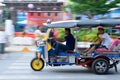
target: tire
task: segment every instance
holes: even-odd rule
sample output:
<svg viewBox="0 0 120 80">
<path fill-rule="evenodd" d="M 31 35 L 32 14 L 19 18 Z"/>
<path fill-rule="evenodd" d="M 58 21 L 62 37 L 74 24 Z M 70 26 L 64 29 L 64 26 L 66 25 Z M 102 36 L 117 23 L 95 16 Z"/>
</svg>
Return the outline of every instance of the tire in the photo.
<svg viewBox="0 0 120 80">
<path fill-rule="evenodd" d="M 41 57 L 38 61 L 38 58 L 34 58 L 31 62 L 31 68 L 35 71 L 41 71 L 44 67 L 44 61 Z"/>
<path fill-rule="evenodd" d="M 109 69 L 109 65 L 108 61 L 102 58 L 100 58 L 96 59 L 95 61 L 93 61 L 92 65 L 92 69 L 94 73 L 99 74 L 103 74 L 107 73 Z"/>
</svg>

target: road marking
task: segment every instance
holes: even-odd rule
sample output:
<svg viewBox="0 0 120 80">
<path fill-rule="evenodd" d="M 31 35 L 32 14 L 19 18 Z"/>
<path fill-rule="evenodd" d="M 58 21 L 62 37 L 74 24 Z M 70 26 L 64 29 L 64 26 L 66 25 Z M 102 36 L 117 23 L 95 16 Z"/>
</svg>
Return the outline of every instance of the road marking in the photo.
<svg viewBox="0 0 120 80">
<path fill-rule="evenodd" d="M 30 66 L 30 63 L 13 63 L 12 66 Z"/>
<path fill-rule="evenodd" d="M 14 62 L 19 63 L 19 62 L 22 63 L 30 63 L 32 61 L 30 60 L 17 60 Z"/>
<path fill-rule="evenodd" d="M 107 79 L 104 77 L 98 77 L 94 75 L 92 76 L 85 76 L 87 75 L 81 76 L 71 76 L 67 75 L 69 76 L 59 75 L 53 75 L 55 76 L 50 75 L 49 77 L 49 75 L 45 76 L 47 75 L 42 75 L 42 77 L 38 75 L 31 75 L 25 74 L 27 75 L 0 75 L 0 79 L 2 80 L 7 79 L 12 80 L 16 79 L 20 79 L 23 80 L 21 79 L 27 80 L 32 79 L 33 80 L 37 79 L 42 80 L 47 80 L 45 79 L 49 80 L 53 80 L 57 79 L 57 80 L 61 79 L 64 80 L 62 79 L 67 80 L 65 79 L 71 80 L 69 79 L 73 80 L 78 79 L 76 80 L 80 79 L 78 80 L 86 79 L 90 79 L 88 80 L 93 79 L 91 80 L 95 79 L 94 80 L 96 79 L 96 77 L 100 80 Z"/>
<path fill-rule="evenodd" d="M 29 66 L 12 66 L 8 67 L 8 69 L 31 69 L 31 67 Z"/>
<path fill-rule="evenodd" d="M 22 74 L 20 73 L 25 74 L 32 73 L 32 71 L 28 70 L 7 70 L 9 71 L 4 71 L 3 74 Z"/>
</svg>

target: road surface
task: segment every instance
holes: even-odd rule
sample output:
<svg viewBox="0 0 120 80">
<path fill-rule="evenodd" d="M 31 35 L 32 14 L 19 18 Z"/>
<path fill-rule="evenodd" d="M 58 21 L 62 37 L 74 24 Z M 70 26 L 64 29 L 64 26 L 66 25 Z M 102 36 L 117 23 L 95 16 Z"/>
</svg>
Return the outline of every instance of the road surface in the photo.
<svg viewBox="0 0 120 80">
<path fill-rule="evenodd" d="M 0 80 L 120 80 L 120 65 L 118 65 L 118 70 L 119 72 L 117 73 L 113 70 L 115 69 L 111 69 L 108 74 L 104 75 L 97 75 L 92 72 L 92 71 L 87 69 L 80 66 L 74 66 L 76 65 L 69 66 L 53 67 L 49 67 L 51 66 L 43 67 L 45 68 L 41 71 L 33 71 L 30 66 L 30 62 L 33 57 L 35 56 L 34 53 L 25 53 L 16 52 L 12 53 L 0 54 Z"/>
</svg>

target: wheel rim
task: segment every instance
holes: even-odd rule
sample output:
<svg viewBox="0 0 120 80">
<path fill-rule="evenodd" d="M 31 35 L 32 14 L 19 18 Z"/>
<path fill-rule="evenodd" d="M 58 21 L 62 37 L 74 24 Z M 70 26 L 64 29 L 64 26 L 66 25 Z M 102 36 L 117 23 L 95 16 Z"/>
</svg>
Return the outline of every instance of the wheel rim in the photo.
<svg viewBox="0 0 120 80">
<path fill-rule="evenodd" d="M 107 70 L 107 66 L 106 62 L 102 61 L 100 61 L 96 63 L 95 67 L 96 71 L 100 73 L 103 73 Z"/>
<path fill-rule="evenodd" d="M 35 59 L 32 63 L 32 67 L 36 70 L 38 70 L 42 69 L 43 65 L 43 64 L 42 60 Z"/>
</svg>

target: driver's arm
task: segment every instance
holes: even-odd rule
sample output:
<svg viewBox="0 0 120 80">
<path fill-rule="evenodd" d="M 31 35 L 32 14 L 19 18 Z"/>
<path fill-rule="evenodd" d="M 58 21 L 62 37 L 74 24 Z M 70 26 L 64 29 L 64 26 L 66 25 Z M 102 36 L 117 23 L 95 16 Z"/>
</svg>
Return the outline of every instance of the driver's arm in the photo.
<svg viewBox="0 0 120 80">
<path fill-rule="evenodd" d="M 63 38 L 58 38 L 54 37 L 54 40 L 62 42 L 63 42 L 67 41 Z"/>
</svg>

